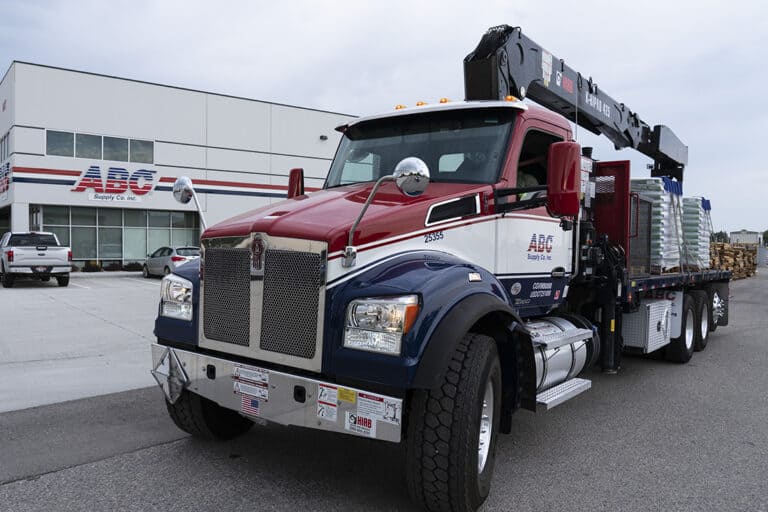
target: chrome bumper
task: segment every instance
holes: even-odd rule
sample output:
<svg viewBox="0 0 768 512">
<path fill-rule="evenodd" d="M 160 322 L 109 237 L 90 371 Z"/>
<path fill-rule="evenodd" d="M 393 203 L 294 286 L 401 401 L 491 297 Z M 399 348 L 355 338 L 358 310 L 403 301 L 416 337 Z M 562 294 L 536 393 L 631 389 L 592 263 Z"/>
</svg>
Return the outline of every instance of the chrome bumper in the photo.
<svg viewBox="0 0 768 512">
<path fill-rule="evenodd" d="M 152 343 L 153 375 L 169 400 L 175 400 L 183 388 L 209 399 L 228 409 L 235 410 L 250 418 L 258 418 L 285 425 L 293 425 L 348 434 L 394 442 L 400 442 L 402 425 L 402 399 L 387 396 L 294 375 L 164 346 Z"/>
</svg>

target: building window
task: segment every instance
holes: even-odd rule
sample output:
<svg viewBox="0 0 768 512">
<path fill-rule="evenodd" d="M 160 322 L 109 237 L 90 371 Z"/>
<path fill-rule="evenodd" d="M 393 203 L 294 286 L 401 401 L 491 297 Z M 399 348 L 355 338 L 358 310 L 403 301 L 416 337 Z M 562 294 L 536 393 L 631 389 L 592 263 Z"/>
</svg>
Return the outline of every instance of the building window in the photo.
<svg viewBox="0 0 768 512">
<path fill-rule="evenodd" d="M 103 156 L 104 160 L 122 161 L 127 163 L 128 159 L 128 139 L 104 136 L 103 140 L 104 152 Z"/>
<path fill-rule="evenodd" d="M 130 162 L 141 163 L 153 163 L 153 142 L 140 140 L 131 139 L 130 144 Z"/>
<path fill-rule="evenodd" d="M 74 154 L 74 134 L 70 132 L 64 132 L 48 130 L 46 133 L 46 154 L 54 156 L 67 156 L 72 157 Z"/>
<path fill-rule="evenodd" d="M 147 254 L 168 246 L 198 246 L 200 232 L 198 216 L 192 212 L 187 212 L 109 208 L 30 205 L 30 214 L 42 220 L 43 230 L 55 233 L 61 243 L 72 247 L 74 264 L 81 268 L 115 270 L 122 268 L 129 270 L 139 270 Z"/>
<path fill-rule="evenodd" d="M 102 140 L 101 136 L 81 134 L 77 133 L 76 136 L 76 142 L 75 153 L 77 158 L 100 159 L 102 158 Z"/>
</svg>

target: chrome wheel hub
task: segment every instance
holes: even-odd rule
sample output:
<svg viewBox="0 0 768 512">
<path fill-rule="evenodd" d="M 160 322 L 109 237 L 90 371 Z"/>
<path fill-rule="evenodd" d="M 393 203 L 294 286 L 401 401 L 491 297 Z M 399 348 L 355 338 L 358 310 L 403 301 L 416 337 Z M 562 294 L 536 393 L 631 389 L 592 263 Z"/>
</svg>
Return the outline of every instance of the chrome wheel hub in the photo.
<svg viewBox="0 0 768 512">
<path fill-rule="evenodd" d="M 714 291 L 712 298 L 712 314 L 713 321 L 716 325 L 720 319 L 724 316 L 725 305 L 718 292 Z"/>
<path fill-rule="evenodd" d="M 478 447 L 478 473 L 482 473 L 487 461 L 492 437 L 494 406 L 494 392 L 492 380 L 489 378 L 487 382 L 483 399 L 483 404 L 480 419 Z"/>
<path fill-rule="evenodd" d="M 688 310 L 686 317 L 685 341 L 686 349 L 691 350 L 693 346 L 694 340 L 694 328 L 695 330 L 694 322 L 695 318 L 693 312 L 693 311 Z"/>
</svg>

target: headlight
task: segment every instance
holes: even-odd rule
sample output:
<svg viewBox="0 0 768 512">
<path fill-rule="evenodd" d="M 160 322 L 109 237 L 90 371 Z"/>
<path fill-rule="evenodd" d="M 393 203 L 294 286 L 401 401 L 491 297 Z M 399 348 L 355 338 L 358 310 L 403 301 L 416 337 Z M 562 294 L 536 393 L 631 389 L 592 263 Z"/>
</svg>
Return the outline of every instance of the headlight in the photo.
<svg viewBox="0 0 768 512">
<path fill-rule="evenodd" d="M 400 355 L 402 338 L 413 325 L 419 310 L 418 296 L 412 295 L 399 297 L 358 299 L 351 302 L 347 309 L 345 334 L 343 343 L 345 347 L 362 350 Z"/>
<path fill-rule="evenodd" d="M 162 279 L 161 284 L 161 315 L 167 317 L 191 321 L 193 313 L 192 296 L 193 286 L 190 281 L 174 274 L 169 274 Z"/>
</svg>

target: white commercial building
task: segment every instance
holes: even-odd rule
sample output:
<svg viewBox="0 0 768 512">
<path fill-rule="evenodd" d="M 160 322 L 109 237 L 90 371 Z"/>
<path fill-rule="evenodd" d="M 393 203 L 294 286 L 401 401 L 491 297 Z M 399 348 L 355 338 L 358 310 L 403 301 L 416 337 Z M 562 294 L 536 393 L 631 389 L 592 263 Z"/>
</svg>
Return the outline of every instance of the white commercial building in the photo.
<svg viewBox="0 0 768 512">
<path fill-rule="evenodd" d="M 739 231 L 735 231 L 730 233 L 730 242 L 733 244 L 739 243 L 744 244 L 755 244 L 762 245 L 762 234 L 756 231 L 751 231 L 743 229 Z"/>
<path fill-rule="evenodd" d="M 350 120 L 352 116 L 15 61 L 11 64 L 0 85 L 0 231 L 45 230 L 55 232 L 62 243 L 71 245 L 75 264 L 118 268 L 141 260 L 161 245 L 197 245 L 200 224 L 193 203 L 181 206 L 172 197 L 172 183 L 181 174 L 192 177 L 208 224 L 286 197 L 289 169 L 303 167 L 308 190 L 322 186 L 340 136 L 333 128 Z"/>
</svg>

